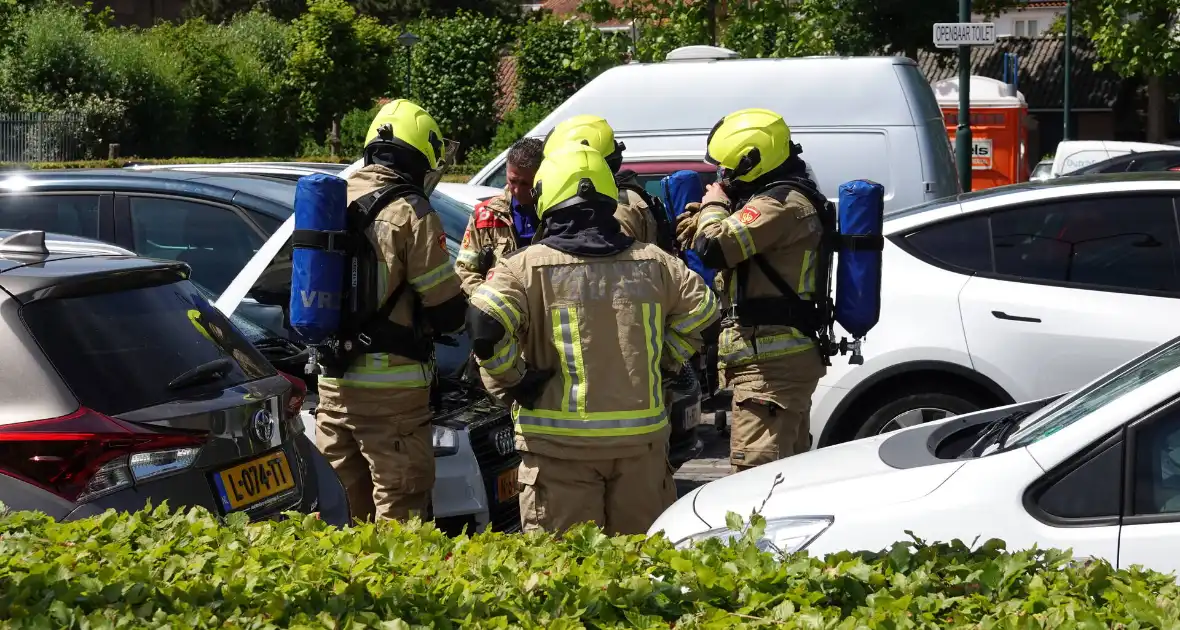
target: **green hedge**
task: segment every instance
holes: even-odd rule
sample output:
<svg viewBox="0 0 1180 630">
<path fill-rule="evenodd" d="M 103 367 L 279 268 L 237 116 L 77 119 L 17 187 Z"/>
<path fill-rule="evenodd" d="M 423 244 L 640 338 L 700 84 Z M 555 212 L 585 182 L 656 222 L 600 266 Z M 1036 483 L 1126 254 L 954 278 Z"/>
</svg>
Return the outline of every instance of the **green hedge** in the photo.
<svg viewBox="0 0 1180 630">
<path fill-rule="evenodd" d="M 1180 622 L 1177 586 L 1171 577 L 1136 569 L 1116 571 L 1104 562 L 1076 563 L 1064 552 L 1038 550 L 1007 553 L 997 540 L 973 550 L 962 544 L 899 543 L 883 553 L 837 554 L 821 560 L 799 555 L 780 559 L 758 551 L 751 534 L 729 546 L 711 540 L 692 550 L 677 550 L 663 537 L 609 537 L 587 525 L 564 536 L 483 534 L 450 538 L 429 525 L 388 523 L 336 530 L 311 516 L 292 515 L 288 521 L 251 524 L 240 514 L 221 522 L 201 509 L 175 513 L 161 507 L 135 514 L 108 514 L 63 524 L 32 512 L 0 516 L 0 620 L 6 628 L 384 628 L 520 628 L 556 630 L 579 628 L 891 628 L 1175 628 Z"/>
<path fill-rule="evenodd" d="M 519 103 L 536 105 L 551 110 L 604 70 L 622 62 L 626 57 L 628 35 L 605 33 L 594 28 L 587 20 L 563 20 L 549 14 L 521 28 L 516 55 Z"/>
<path fill-rule="evenodd" d="M 60 162 L 0 163 L 0 168 L 42 170 L 88 168 L 121 168 L 134 164 L 157 165 L 180 164 L 216 164 L 228 162 L 284 162 L 288 161 L 347 164 L 355 160 L 325 155 L 311 155 L 297 158 L 285 157 L 251 157 L 229 158 L 191 157 L 165 158 L 147 158 L 129 157 L 112 160 L 101 159 Z"/>
<path fill-rule="evenodd" d="M 157 165 L 182 164 L 217 164 L 233 162 L 294 162 L 351 164 L 357 157 L 331 156 L 327 154 L 311 154 L 300 157 L 225 157 L 221 158 L 201 157 L 151 158 L 128 157 L 111 160 L 102 159 L 56 162 L 0 163 L 0 167 L 11 168 L 38 169 L 107 168 L 120 168 L 134 164 Z M 476 164 L 461 164 L 448 167 L 447 173 L 451 175 L 464 175 L 469 177 L 477 172 L 483 166 Z"/>
<path fill-rule="evenodd" d="M 411 97 L 435 115 L 448 139 L 460 142 L 460 160 L 470 152 L 485 157 L 514 139 L 522 120 L 534 121 L 599 72 L 625 59 L 626 37 L 602 34 L 580 20 L 564 23 L 552 17 L 520 25 L 462 10 L 447 18 L 422 18 L 407 27 L 421 38 L 413 50 L 412 92 L 405 92 L 406 54 L 394 40 L 401 27 L 380 25 L 359 17 L 345 0 L 309 0 L 308 9 L 292 25 L 260 11 L 238 14 L 225 24 L 211 24 L 199 19 L 145 29 L 108 27 L 109 13 L 94 13 L 65 0 L 40 0 L 20 8 L 10 0 L 0 1 L 0 106 L 0 110 L 81 115 L 80 140 L 87 158 L 101 158 L 108 143 L 119 143 L 124 153 L 150 157 L 254 155 L 289 155 L 301 152 L 328 153 L 328 131 L 334 118 L 340 122 L 341 155 L 357 155 L 375 107 L 365 106 L 381 98 Z M 518 60 L 520 111 L 501 123 L 495 108 L 501 58 L 516 51 Z"/>
</svg>

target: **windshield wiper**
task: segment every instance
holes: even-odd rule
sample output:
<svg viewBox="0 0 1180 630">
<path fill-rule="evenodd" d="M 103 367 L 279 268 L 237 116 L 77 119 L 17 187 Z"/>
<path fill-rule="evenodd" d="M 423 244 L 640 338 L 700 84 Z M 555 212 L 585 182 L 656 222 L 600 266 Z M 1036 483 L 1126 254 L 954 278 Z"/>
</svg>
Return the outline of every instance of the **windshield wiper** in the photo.
<svg viewBox="0 0 1180 630">
<path fill-rule="evenodd" d="M 181 389 L 218 380 L 233 369 L 234 364 L 229 358 L 218 358 L 188 370 L 171 380 L 166 387 L 170 390 Z"/>
<path fill-rule="evenodd" d="M 997 445 L 1002 448 L 1008 437 L 1019 427 L 1022 420 L 1031 413 L 1027 411 L 1019 411 L 999 418 L 989 423 L 980 434 L 976 440 L 959 458 L 979 458 L 985 449 L 992 445 Z"/>
</svg>

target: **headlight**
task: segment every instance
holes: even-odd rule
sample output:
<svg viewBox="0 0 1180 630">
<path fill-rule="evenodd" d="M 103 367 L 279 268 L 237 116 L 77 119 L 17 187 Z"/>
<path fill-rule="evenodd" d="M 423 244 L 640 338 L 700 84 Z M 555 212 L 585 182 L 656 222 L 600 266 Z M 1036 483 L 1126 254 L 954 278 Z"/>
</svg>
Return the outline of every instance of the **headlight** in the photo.
<svg viewBox="0 0 1180 630">
<path fill-rule="evenodd" d="M 434 425 L 432 438 L 434 455 L 436 457 L 456 454 L 458 450 L 458 443 L 457 432 L 453 429 L 436 425 Z"/>
<path fill-rule="evenodd" d="M 763 551 L 784 555 L 804 550 L 834 522 L 834 516 L 810 516 L 808 517 L 792 517 L 767 520 L 763 534 L 756 542 L 756 546 Z M 683 548 L 700 541 L 712 538 L 727 540 L 741 538 L 742 532 L 727 528 L 719 528 L 691 536 L 677 542 L 675 547 Z"/>
</svg>

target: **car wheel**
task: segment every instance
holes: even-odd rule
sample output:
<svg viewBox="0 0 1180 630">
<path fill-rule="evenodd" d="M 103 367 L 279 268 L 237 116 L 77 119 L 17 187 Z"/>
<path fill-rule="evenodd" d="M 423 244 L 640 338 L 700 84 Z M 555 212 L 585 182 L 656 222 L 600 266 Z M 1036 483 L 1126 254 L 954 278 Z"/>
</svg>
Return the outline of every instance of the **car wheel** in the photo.
<svg viewBox="0 0 1180 630">
<path fill-rule="evenodd" d="M 986 403 L 965 392 L 945 391 L 940 393 L 922 392 L 905 394 L 901 396 L 885 400 L 883 404 L 878 404 L 857 431 L 854 439 L 866 438 L 932 421 L 939 420 L 950 416 L 973 412 L 988 407 Z"/>
</svg>

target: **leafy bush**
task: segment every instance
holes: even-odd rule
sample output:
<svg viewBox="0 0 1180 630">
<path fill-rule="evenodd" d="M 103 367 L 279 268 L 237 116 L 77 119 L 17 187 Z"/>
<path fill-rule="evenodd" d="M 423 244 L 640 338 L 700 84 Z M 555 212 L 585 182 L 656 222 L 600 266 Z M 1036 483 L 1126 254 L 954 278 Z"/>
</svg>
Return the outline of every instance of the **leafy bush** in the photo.
<svg viewBox="0 0 1180 630">
<path fill-rule="evenodd" d="M 598 31 L 590 21 L 579 19 L 563 21 L 550 14 L 525 25 L 520 31 L 516 59 L 518 102 L 525 106 L 535 106 L 551 110 L 603 71 L 622 62 L 625 56 L 629 39 L 624 35 Z"/>
<path fill-rule="evenodd" d="M 104 93 L 108 86 L 109 72 L 96 50 L 97 35 L 91 29 L 84 10 L 69 6 L 51 4 L 39 10 L 16 13 L 11 19 L 14 27 L 11 33 L 12 47 L 0 63 L 1 80 L 20 96 L 30 95 L 62 96 L 75 93 Z"/>
<path fill-rule="evenodd" d="M 107 92 L 125 102 L 127 116 L 115 139 L 124 153 L 147 155 L 182 155 L 191 129 L 188 87 L 183 83 L 180 59 L 170 47 L 158 38 L 152 38 L 138 31 L 110 29 L 99 35 L 95 51 L 109 72 Z M 215 134 L 217 130 L 203 130 Z"/>
<path fill-rule="evenodd" d="M 159 159 L 133 157 L 125 157 L 112 160 L 102 159 L 56 162 L 0 163 L 0 169 L 19 169 L 48 170 L 86 168 L 121 168 L 137 164 L 151 165 L 176 164 L 217 164 L 227 162 L 256 162 L 293 161 L 327 163 L 351 163 L 352 160 L 344 160 L 326 155 L 309 154 L 298 158 L 282 157 L 241 157 L 235 158 L 183 157 Z"/>
<path fill-rule="evenodd" d="M 447 139 L 460 142 L 460 153 L 487 143 L 494 132 L 496 115 L 494 104 L 497 92 L 497 75 L 501 50 L 512 34 L 512 30 L 500 20 L 460 10 L 454 17 L 420 21 L 410 26 L 410 31 L 422 38 L 413 49 L 413 72 L 411 77 L 413 97 L 436 119 Z M 400 76 L 394 79 L 393 93 L 400 93 L 398 86 L 403 83 Z"/>
<path fill-rule="evenodd" d="M 752 532 L 731 545 L 709 540 L 695 549 L 677 550 L 663 537 L 609 537 L 587 525 L 563 536 L 483 534 L 450 538 L 429 525 L 386 523 L 337 530 L 308 515 L 250 525 L 241 513 L 221 521 L 199 508 L 175 513 L 159 508 L 134 514 L 107 514 L 62 524 L 36 513 L 13 513 L 0 518 L 0 621 L 13 628 L 520 628 L 562 630 L 577 628 L 848 628 L 1168 628 L 1180 623 L 1179 591 L 1172 577 L 1136 569 L 1115 571 L 1106 562 L 1076 563 L 1065 552 L 1036 550 L 1008 553 L 997 540 L 973 550 L 961 544 L 899 543 L 883 553 L 840 553 L 821 560 L 800 555 L 780 559 L 757 550 Z"/>
<path fill-rule="evenodd" d="M 287 85 L 298 98 L 301 117 L 316 133 L 338 123 L 344 115 L 354 109 L 368 107 L 392 81 L 393 67 L 389 62 L 397 46 L 394 33 L 367 16 L 358 16 L 355 8 L 344 0 L 309 0 L 307 11 L 295 20 L 289 33 L 291 52 L 286 68 Z"/>
<path fill-rule="evenodd" d="M 483 165 L 492 160 L 518 140 L 523 137 L 551 112 L 547 107 L 535 104 L 529 104 L 515 109 L 508 113 L 497 128 L 496 133 L 491 142 L 488 146 L 470 152 L 467 157 L 468 164 L 474 164 Z"/>
</svg>

